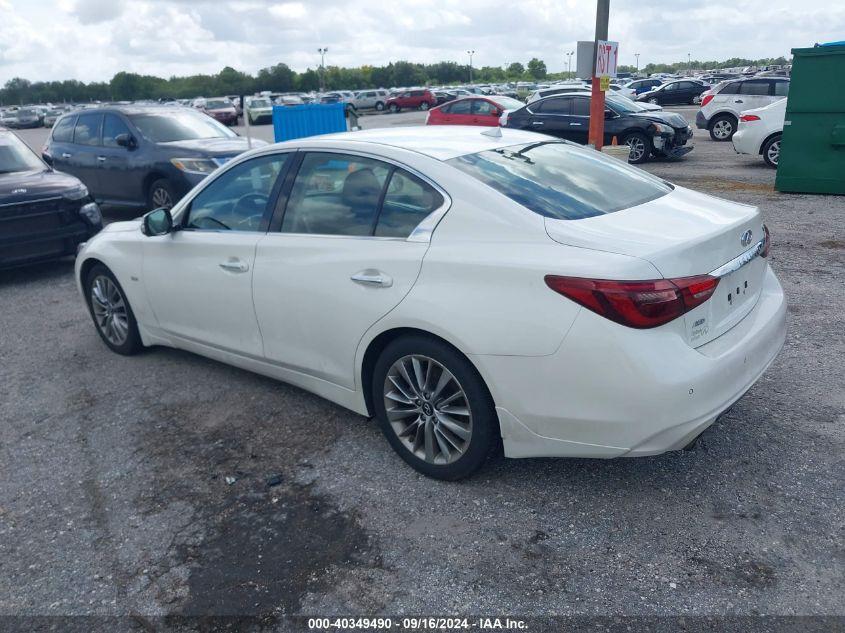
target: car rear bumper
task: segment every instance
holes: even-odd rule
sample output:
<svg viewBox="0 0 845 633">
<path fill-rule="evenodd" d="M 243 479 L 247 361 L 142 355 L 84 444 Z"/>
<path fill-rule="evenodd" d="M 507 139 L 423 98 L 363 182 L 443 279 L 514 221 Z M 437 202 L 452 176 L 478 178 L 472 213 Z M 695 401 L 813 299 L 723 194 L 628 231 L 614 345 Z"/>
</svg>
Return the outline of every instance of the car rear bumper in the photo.
<svg viewBox="0 0 845 633">
<path fill-rule="evenodd" d="M 734 328 L 705 345 L 693 350 L 675 330 L 662 328 L 634 331 L 615 324 L 585 309 L 581 311 L 561 347 L 553 355 L 537 357 L 472 356 L 473 361 L 489 385 L 497 406 L 506 457 L 572 456 L 589 457 L 644 456 L 682 448 L 703 431 L 750 388 L 774 360 L 784 343 L 786 328 L 786 301 L 778 280 L 769 267 L 761 294 L 753 310 Z"/>
<path fill-rule="evenodd" d="M 696 114 L 696 119 L 695 124 L 698 129 L 708 129 L 709 120 L 708 120 L 700 109 Z"/>
</svg>

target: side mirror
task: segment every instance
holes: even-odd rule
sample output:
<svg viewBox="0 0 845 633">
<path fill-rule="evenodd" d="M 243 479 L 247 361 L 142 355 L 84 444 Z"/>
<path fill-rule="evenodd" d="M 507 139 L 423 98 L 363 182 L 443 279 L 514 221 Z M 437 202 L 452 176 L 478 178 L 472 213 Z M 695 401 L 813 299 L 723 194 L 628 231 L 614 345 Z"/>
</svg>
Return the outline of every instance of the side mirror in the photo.
<svg viewBox="0 0 845 633">
<path fill-rule="evenodd" d="M 127 133 L 123 133 L 115 136 L 115 141 L 118 146 L 125 147 L 131 149 L 136 146 L 136 142 L 134 138 L 131 134 Z"/>
<path fill-rule="evenodd" d="M 501 110 L 495 109 L 490 114 L 491 116 L 495 116 L 497 117 L 501 116 L 502 112 Z"/>
<path fill-rule="evenodd" d="M 143 226 L 142 230 L 145 236 L 159 236 L 167 234 L 171 232 L 173 228 L 173 220 L 169 209 L 163 208 L 159 208 L 149 212 L 143 216 Z"/>
</svg>

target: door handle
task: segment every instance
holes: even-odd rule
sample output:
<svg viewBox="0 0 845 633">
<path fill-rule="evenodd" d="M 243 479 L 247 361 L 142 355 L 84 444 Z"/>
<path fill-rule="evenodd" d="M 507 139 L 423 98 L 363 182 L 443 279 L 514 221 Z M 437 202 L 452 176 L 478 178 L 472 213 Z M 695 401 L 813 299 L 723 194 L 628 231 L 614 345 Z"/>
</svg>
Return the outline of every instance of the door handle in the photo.
<svg viewBox="0 0 845 633">
<path fill-rule="evenodd" d="M 366 271 L 362 271 L 351 276 L 350 279 L 355 282 L 363 285 L 383 287 L 391 287 L 393 283 L 392 278 L 380 272 L 368 270 Z"/>
<path fill-rule="evenodd" d="M 73 157 L 72 156 L 72 154 L 66 152 L 61 154 L 62 158 L 66 158 L 65 159 Z"/>
<path fill-rule="evenodd" d="M 533 120 L 532 125 L 536 126 L 540 126 L 544 125 L 544 122 L 540 121 L 534 121 Z"/>
<path fill-rule="evenodd" d="M 97 160 L 100 162 L 102 162 L 106 161 L 106 157 L 104 156 L 97 156 Z"/>
<path fill-rule="evenodd" d="M 579 122 L 573 122 L 569 124 L 572 126 L 582 126 L 583 124 Z"/>
<path fill-rule="evenodd" d="M 227 261 L 220 263 L 218 267 L 230 272 L 241 273 L 249 271 L 249 265 L 246 263 L 236 259 L 231 259 Z"/>
<path fill-rule="evenodd" d="M 735 103 L 744 103 L 744 101 L 742 100 L 735 100 Z"/>
</svg>

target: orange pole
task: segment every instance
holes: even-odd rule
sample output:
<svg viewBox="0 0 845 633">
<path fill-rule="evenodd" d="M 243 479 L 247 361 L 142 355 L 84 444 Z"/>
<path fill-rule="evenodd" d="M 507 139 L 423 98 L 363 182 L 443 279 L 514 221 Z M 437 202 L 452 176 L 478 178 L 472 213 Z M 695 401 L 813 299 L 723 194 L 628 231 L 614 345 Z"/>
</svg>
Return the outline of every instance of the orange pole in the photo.
<svg viewBox="0 0 845 633">
<path fill-rule="evenodd" d="M 592 79 L 592 90 L 590 106 L 590 123 L 588 141 L 596 150 L 601 150 L 604 143 L 604 127 L 605 93 L 600 90 L 600 78 L 595 76 Z"/>
</svg>

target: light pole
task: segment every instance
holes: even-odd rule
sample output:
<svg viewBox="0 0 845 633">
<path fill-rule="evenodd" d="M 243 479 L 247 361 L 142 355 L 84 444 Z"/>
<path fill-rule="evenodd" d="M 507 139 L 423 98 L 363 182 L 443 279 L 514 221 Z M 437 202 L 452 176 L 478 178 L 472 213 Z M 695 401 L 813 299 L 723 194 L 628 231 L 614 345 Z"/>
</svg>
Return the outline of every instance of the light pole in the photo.
<svg viewBox="0 0 845 633">
<path fill-rule="evenodd" d="M 328 47 L 321 47 L 317 49 L 321 56 L 320 75 L 320 90 L 322 93 L 325 89 L 325 64 L 324 66 L 325 59 L 325 55 L 328 51 Z"/>
<path fill-rule="evenodd" d="M 571 61 L 573 54 L 574 56 L 574 51 L 569 51 L 565 53 L 567 57 L 567 78 L 571 79 Z"/>
<path fill-rule="evenodd" d="M 692 54 L 688 53 L 688 76 L 691 76 L 691 55 Z"/>
<path fill-rule="evenodd" d="M 471 86 L 473 82 L 472 75 L 472 59 L 475 52 L 474 50 L 467 50 L 467 54 L 469 55 L 469 82 Z"/>
<path fill-rule="evenodd" d="M 640 54 L 639 53 L 635 53 L 636 63 L 636 71 L 634 72 L 638 73 L 639 63 L 639 58 Z"/>
</svg>

